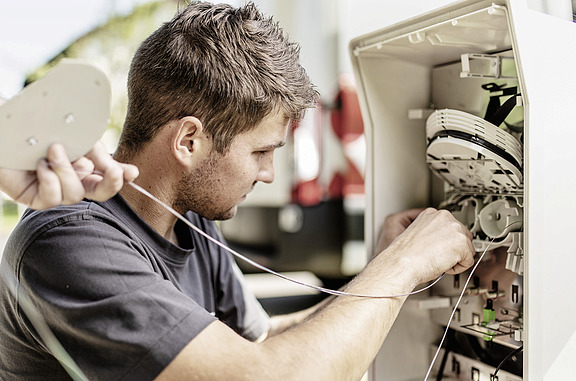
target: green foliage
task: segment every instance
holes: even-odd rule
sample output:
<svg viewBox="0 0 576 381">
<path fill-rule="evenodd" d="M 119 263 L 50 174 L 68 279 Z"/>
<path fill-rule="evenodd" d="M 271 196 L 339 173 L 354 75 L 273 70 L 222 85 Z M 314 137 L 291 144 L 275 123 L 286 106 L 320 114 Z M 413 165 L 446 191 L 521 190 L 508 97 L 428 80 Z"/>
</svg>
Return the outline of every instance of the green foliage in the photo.
<svg viewBox="0 0 576 381">
<path fill-rule="evenodd" d="M 103 25 L 81 37 L 67 47 L 48 62 L 29 75 L 26 80 L 27 84 L 42 77 L 64 58 L 70 58 L 81 59 L 95 65 L 106 73 L 111 83 L 112 91 L 112 100 L 110 124 L 107 131 L 107 135 L 112 136 L 115 144 L 123 125 L 127 104 L 126 85 L 127 75 L 132 57 L 141 42 L 155 30 L 165 21 L 171 19 L 177 10 L 178 2 L 165 0 L 149 3 L 136 7 L 131 15 L 123 16 L 113 16 Z"/>
</svg>

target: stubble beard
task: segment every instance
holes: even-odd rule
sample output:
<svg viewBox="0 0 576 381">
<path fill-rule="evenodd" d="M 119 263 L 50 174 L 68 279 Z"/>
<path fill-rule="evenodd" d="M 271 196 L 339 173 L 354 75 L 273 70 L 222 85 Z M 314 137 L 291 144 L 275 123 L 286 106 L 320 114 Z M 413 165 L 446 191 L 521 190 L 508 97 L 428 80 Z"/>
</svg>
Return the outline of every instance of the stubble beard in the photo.
<svg viewBox="0 0 576 381">
<path fill-rule="evenodd" d="M 175 200 L 172 207 L 181 214 L 191 211 L 209 220 L 226 220 L 232 218 L 236 213 L 237 209 L 236 205 L 226 210 L 218 210 L 218 200 L 214 200 L 213 183 L 215 170 L 218 158 L 218 154 L 212 154 L 206 160 L 191 173 L 183 177 L 177 185 Z"/>
</svg>

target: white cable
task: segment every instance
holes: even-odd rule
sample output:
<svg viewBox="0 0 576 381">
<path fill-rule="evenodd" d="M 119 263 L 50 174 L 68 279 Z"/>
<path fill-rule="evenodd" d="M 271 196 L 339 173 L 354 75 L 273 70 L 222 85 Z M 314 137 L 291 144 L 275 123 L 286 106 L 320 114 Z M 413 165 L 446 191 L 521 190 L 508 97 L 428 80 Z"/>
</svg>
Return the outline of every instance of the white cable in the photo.
<svg viewBox="0 0 576 381">
<path fill-rule="evenodd" d="M 372 295 L 351 293 L 335 290 L 313 285 L 294 279 L 270 269 L 246 257 L 209 235 L 193 224 L 171 207 L 138 185 L 132 182 L 128 182 L 133 188 L 155 201 L 188 226 L 198 233 L 238 258 L 261 270 L 293 283 L 319 291 L 328 294 L 340 296 L 346 296 L 381 299 L 386 298 L 395 298 L 413 295 L 424 291 L 435 285 L 444 275 L 439 276 L 434 282 L 425 287 L 408 293 L 396 295 Z"/>
<path fill-rule="evenodd" d="M 454 307 L 450 316 L 445 330 L 441 340 L 424 379 L 424 381 L 428 381 L 427 380 L 430 374 L 433 366 L 437 358 L 442 346 L 445 339 L 451 323 L 455 313 L 462 298 L 467 289 L 467 287 L 471 279 L 473 274 L 478 266 L 482 260 L 488 249 L 494 240 L 494 237 L 489 243 L 484 251 L 481 255 L 476 263 L 472 269 L 463 287 L 463 289 Z"/>
</svg>

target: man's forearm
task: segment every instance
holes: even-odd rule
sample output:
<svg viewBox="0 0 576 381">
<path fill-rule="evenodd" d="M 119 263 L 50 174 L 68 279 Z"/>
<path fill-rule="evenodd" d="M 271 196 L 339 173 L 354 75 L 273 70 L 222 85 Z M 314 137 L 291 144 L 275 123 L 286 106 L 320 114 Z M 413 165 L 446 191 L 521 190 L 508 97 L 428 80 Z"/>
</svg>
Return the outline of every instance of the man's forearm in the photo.
<svg viewBox="0 0 576 381">
<path fill-rule="evenodd" d="M 291 348 L 285 356 L 302 357 L 293 361 L 294 368 L 292 375 L 293 379 L 336 380 L 359 380 L 368 368 L 372 360 L 376 356 L 398 313 L 405 298 L 374 300 L 364 300 L 340 297 L 338 299 L 315 314 L 303 323 L 279 336 L 274 337 L 261 344 L 268 347 L 270 353 Z"/>
<path fill-rule="evenodd" d="M 300 311 L 295 312 L 287 314 L 274 316 L 270 318 L 270 329 L 267 336 L 269 338 L 278 334 L 282 333 L 291 328 L 304 321 L 329 303 L 334 300 L 334 296 L 330 296 L 315 305 Z"/>
<path fill-rule="evenodd" d="M 251 343 L 239 337 L 221 322 L 215 321 L 193 340 L 188 345 L 161 374 L 157 380 L 214 379 L 241 380 L 359 380 L 366 371 L 381 346 L 401 307 L 405 298 L 380 299 L 339 296 L 324 303 L 305 319 L 291 328 L 260 343 Z M 405 284 L 401 278 L 390 272 L 372 271 L 365 269 L 345 290 L 353 293 L 376 294 L 396 294 L 405 292 L 413 286 Z"/>
</svg>

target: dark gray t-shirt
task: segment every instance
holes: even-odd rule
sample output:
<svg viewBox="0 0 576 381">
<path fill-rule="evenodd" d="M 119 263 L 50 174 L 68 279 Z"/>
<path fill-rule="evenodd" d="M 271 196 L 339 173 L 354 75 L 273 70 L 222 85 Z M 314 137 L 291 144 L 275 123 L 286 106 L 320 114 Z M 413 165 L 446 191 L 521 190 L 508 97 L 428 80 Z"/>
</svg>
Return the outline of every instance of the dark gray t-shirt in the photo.
<svg viewBox="0 0 576 381">
<path fill-rule="evenodd" d="M 254 297 L 243 287 L 242 276 L 229 254 L 179 221 L 175 227 L 180 247 L 172 244 L 153 230 L 132 210 L 119 195 L 105 203 L 85 202 L 71 206 L 63 206 L 45 211 L 27 211 L 9 239 L 2 260 L 2 270 L 10 269 L 28 292 L 60 342 L 90 380 L 153 380 L 193 338 L 215 319 L 219 319 L 247 339 L 254 340 L 266 333 L 269 327 L 268 317 Z M 0 287 L 0 380 L 57 380 L 69 378 L 61 366 L 48 351 L 7 287 Z M 216 224 L 190 212 L 185 217 L 212 236 L 222 240 Z"/>
</svg>

